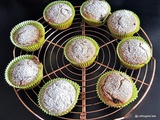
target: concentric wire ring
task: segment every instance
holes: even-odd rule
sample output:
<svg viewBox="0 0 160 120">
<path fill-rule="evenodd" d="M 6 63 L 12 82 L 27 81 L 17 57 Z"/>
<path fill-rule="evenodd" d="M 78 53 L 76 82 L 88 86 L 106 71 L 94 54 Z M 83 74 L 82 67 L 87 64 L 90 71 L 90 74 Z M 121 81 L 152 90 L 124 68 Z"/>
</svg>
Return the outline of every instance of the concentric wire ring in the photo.
<svg viewBox="0 0 160 120">
<path fill-rule="evenodd" d="M 75 7 L 76 11 L 76 15 L 71 27 L 65 30 L 61 31 L 56 30 L 52 28 L 45 22 L 43 18 L 40 18 L 38 21 L 44 25 L 46 32 L 46 38 L 45 43 L 40 50 L 31 53 L 27 53 L 15 47 L 13 51 L 13 56 L 15 57 L 24 54 L 33 54 L 37 56 L 44 65 L 44 76 L 42 82 L 35 88 L 27 91 L 13 88 L 17 96 L 23 105 L 34 115 L 38 118 L 42 120 L 46 119 L 49 120 L 63 119 L 66 120 L 79 120 L 79 119 L 83 120 L 88 119 L 86 120 L 115 119 L 121 119 L 129 117 L 131 112 L 140 104 L 148 92 L 152 84 L 155 72 L 156 64 L 156 60 L 152 57 L 151 61 L 147 65 L 142 68 L 138 70 L 130 70 L 122 67 L 117 57 L 116 52 L 116 47 L 119 41 L 118 39 L 114 39 L 108 31 L 106 24 L 100 27 L 93 27 L 88 25 L 84 23 L 79 13 L 79 6 Z M 58 77 L 64 77 L 72 80 L 78 83 L 81 87 L 81 95 L 75 107 L 69 114 L 59 117 L 55 117 L 47 115 L 41 111 L 38 105 L 37 100 L 37 95 L 40 89 L 45 83 L 51 79 L 52 79 Z M 96 89 L 96 83 L 99 77 L 105 72 L 110 70 L 117 70 L 122 71 L 126 73 L 131 76 L 135 83 L 138 89 L 139 95 L 138 99 L 134 102 L 124 108 L 114 109 L 116 108 L 111 108 L 102 103 L 97 96 Z M 96 40 L 100 47 L 100 51 L 98 56 L 95 61 L 92 65 L 84 69 L 78 68 L 69 63 L 65 58 L 63 54 L 63 50 L 64 46 L 69 39 L 77 35 L 84 35 L 89 36 Z M 141 28 L 139 32 L 135 35 L 142 36 L 150 45 L 152 47 L 151 41 L 143 29 Z"/>
</svg>

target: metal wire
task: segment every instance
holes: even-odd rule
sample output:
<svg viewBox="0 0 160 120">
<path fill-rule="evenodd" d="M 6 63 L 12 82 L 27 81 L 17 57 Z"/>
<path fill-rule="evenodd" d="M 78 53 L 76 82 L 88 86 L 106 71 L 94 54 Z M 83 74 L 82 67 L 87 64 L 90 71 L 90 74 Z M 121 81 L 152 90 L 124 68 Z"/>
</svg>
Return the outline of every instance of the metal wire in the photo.
<svg viewBox="0 0 160 120">
<path fill-rule="evenodd" d="M 15 47 L 13 50 L 13 57 L 15 57 L 24 54 L 33 54 L 37 56 L 42 62 L 44 66 L 44 74 L 42 82 L 36 87 L 30 90 L 23 90 L 14 88 L 14 90 L 21 103 L 34 115 L 41 120 L 47 119 L 48 120 L 54 119 L 75 120 L 87 120 L 116 119 L 122 119 L 130 117 L 133 110 L 140 104 L 147 94 L 152 84 L 155 72 L 156 66 L 156 60 L 152 57 L 151 61 L 146 65 L 142 68 L 137 70 L 131 70 L 127 69 L 122 66 L 117 58 L 116 51 L 116 47 L 119 41 L 118 39 L 114 39 L 111 34 L 110 34 L 106 25 L 99 27 L 93 27 L 85 24 L 81 17 L 79 13 L 79 8 L 77 5 L 76 10 L 76 14 L 75 18 L 71 27 L 65 30 L 61 31 L 56 30 L 52 28 L 44 21 L 43 17 L 38 20 L 40 22 L 44 25 L 46 32 L 45 34 L 46 38 L 45 43 L 42 48 L 35 52 L 27 53 Z M 38 105 L 37 100 L 37 96 L 40 89 L 45 83 L 51 79 L 55 78 L 58 77 L 64 77 L 72 80 L 78 83 L 81 87 L 81 94 L 79 98 L 78 102 L 73 110 L 69 114 L 59 117 L 55 117 L 47 115 L 41 111 Z M 126 107 L 117 109 L 109 107 L 102 103 L 97 96 L 96 89 L 96 83 L 98 78 L 105 72 L 111 70 L 117 70 L 122 71 L 126 73 L 131 76 L 135 83 L 138 89 L 138 93 L 139 95 L 138 99 Z M 96 40 L 100 47 L 100 52 L 97 58 L 93 64 L 89 67 L 81 69 L 74 66 L 68 62 L 65 58 L 63 54 L 63 49 L 66 42 L 75 35 L 84 35 L 89 36 Z M 152 44 L 149 38 L 145 32 L 141 27 L 140 30 L 136 35 L 138 36 L 142 36 L 150 45 L 152 48 Z"/>
</svg>

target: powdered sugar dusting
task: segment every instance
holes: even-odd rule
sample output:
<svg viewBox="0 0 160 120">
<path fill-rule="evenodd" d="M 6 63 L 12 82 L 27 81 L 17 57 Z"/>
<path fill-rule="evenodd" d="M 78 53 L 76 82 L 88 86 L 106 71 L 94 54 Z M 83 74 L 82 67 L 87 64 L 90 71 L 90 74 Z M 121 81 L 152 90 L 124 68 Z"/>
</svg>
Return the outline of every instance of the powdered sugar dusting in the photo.
<svg viewBox="0 0 160 120">
<path fill-rule="evenodd" d="M 105 1 L 97 0 L 89 0 L 83 7 L 83 11 L 82 9 L 84 16 L 85 16 L 90 19 L 94 20 L 101 21 L 105 18 L 108 13 L 109 11 L 110 13 L 108 5 Z"/>
<path fill-rule="evenodd" d="M 78 63 L 82 63 L 87 62 L 87 61 L 92 59 L 94 56 L 96 52 L 96 49 L 92 42 L 86 39 L 82 38 L 77 38 L 79 39 L 75 40 L 68 45 L 67 50 L 67 55 L 69 59 Z"/>
<path fill-rule="evenodd" d="M 134 39 L 131 39 L 127 41 L 122 44 L 119 49 L 119 54 L 121 58 L 125 61 L 130 64 L 140 64 L 144 63 L 151 57 L 151 53 L 149 45 L 142 41 Z"/>
<path fill-rule="evenodd" d="M 31 45 L 35 43 L 36 43 L 39 38 L 39 33 L 40 35 L 39 29 L 32 25 L 27 25 L 23 27 L 18 30 L 14 36 L 15 41 L 16 39 L 17 44 L 21 45 L 22 46 L 26 46 Z"/>
<path fill-rule="evenodd" d="M 72 9 L 67 4 L 59 3 L 57 4 L 56 4 L 48 8 L 45 15 L 46 15 L 47 20 L 49 20 L 51 22 L 58 24 L 63 23 L 70 19 L 72 15 Z"/>
<path fill-rule="evenodd" d="M 131 97 L 132 96 L 133 88 L 132 90 L 132 85 L 131 81 L 126 78 L 123 74 L 119 73 L 112 73 L 108 75 L 105 79 L 104 84 L 102 88 L 103 91 L 105 95 L 110 97 L 110 100 L 114 102 L 114 99 L 116 99 L 123 103 L 127 102 Z"/>
<path fill-rule="evenodd" d="M 37 76 L 39 70 L 38 66 L 33 60 L 25 59 L 23 60 L 22 60 L 16 63 L 13 67 L 11 71 L 11 77 L 13 84 L 18 85 L 26 85 L 32 82 Z"/>
<path fill-rule="evenodd" d="M 121 10 L 117 11 L 111 14 L 111 15 L 108 20 L 108 26 L 111 30 L 112 31 L 116 33 L 117 34 L 124 34 L 129 33 L 135 30 L 138 24 L 137 18 L 135 17 L 134 13 L 130 12 L 132 11 L 124 10 Z"/>
<path fill-rule="evenodd" d="M 44 108 L 48 111 L 50 112 L 48 113 L 57 114 L 62 114 L 62 112 L 64 112 L 70 108 L 74 103 L 76 99 L 76 91 L 72 84 L 68 82 L 63 80 L 63 79 L 59 80 L 58 80 L 52 83 L 51 83 L 45 88 L 41 97 L 41 101 L 43 105 Z"/>
</svg>

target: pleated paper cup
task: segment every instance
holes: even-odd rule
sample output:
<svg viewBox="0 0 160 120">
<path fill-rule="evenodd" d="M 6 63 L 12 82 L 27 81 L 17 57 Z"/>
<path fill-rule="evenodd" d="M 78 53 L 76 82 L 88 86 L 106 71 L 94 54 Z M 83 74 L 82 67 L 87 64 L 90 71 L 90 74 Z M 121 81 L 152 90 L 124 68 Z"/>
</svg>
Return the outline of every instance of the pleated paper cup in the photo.
<svg viewBox="0 0 160 120">
<path fill-rule="evenodd" d="M 48 24 L 51 24 L 49 25 L 56 29 L 59 30 L 63 30 L 68 28 L 72 25 L 75 15 L 75 10 L 72 4 L 68 1 L 59 0 L 57 1 L 52 2 L 46 6 L 43 12 L 43 17 Z M 60 23 L 53 23 L 55 22 L 48 20 L 50 19 L 47 19 L 46 15 L 46 11 L 52 6 L 60 3 L 65 4 L 69 6 L 70 7 L 72 11 L 72 15 L 67 21 Z"/>
<path fill-rule="evenodd" d="M 141 68 L 147 64 L 149 64 L 147 63 L 151 60 L 152 54 L 152 50 L 148 43 L 141 37 L 137 36 L 132 36 L 134 37 L 128 37 L 123 39 L 118 43 L 116 51 L 117 53 L 117 55 L 120 61 L 123 66 L 129 69 L 134 69 L 132 70 L 137 69 Z M 142 63 L 133 64 L 132 62 L 132 64 L 130 63 L 126 60 L 124 60 L 120 54 L 120 48 L 123 43 L 128 41 L 132 39 L 138 40 L 144 43 L 148 46 L 149 49 L 150 47 L 150 55 L 147 60 Z"/>
<path fill-rule="evenodd" d="M 121 40 L 122 39 L 126 38 L 127 37 L 131 37 L 132 36 L 140 30 L 140 20 L 138 16 L 138 15 L 133 12 L 129 10 L 122 9 L 120 10 L 118 10 L 114 12 L 109 16 L 107 20 L 107 24 L 108 28 L 112 35 L 114 37 Z M 129 13 L 133 14 L 134 18 L 135 16 L 136 22 L 136 28 L 133 30 L 129 32 L 127 30 L 125 33 L 121 33 L 120 34 L 121 30 L 117 30 L 117 28 L 115 31 L 115 27 L 119 27 L 117 26 L 109 26 L 111 25 L 110 20 L 109 20 L 112 15 L 115 14 L 117 13 L 115 12 L 120 12 L 121 11 L 123 12 L 124 11 L 130 12 Z M 129 22 L 128 20 L 127 22 Z M 117 24 L 119 24 L 118 22 Z"/>
<path fill-rule="evenodd" d="M 45 84 L 40 90 L 39 94 L 38 95 L 38 102 L 40 107 L 43 112 L 49 115 L 54 116 L 61 116 L 69 113 L 75 106 L 78 100 L 80 92 L 80 86 L 75 82 L 66 78 L 55 78 L 46 83 Z M 75 100 L 71 106 L 70 108 L 69 106 L 69 108 L 65 110 L 60 113 L 52 112 L 54 111 L 50 112 L 50 110 L 45 107 L 43 103 L 44 101 L 42 97 L 45 95 L 44 92 L 47 88 L 48 91 L 49 88 L 48 87 L 52 84 L 53 86 L 54 82 L 56 86 L 56 82 L 59 81 L 61 81 L 59 80 L 67 82 L 73 86 L 76 92 L 75 99 Z M 50 96 L 52 97 L 56 97 L 60 94 L 56 94 L 56 96 Z M 48 103 L 46 103 L 50 101 L 45 101 L 46 104 L 50 104 Z"/>
<path fill-rule="evenodd" d="M 134 101 L 138 98 L 138 91 L 136 86 L 130 77 L 125 73 L 115 70 L 113 71 L 109 71 L 105 73 L 102 75 L 101 76 L 98 80 L 96 87 L 97 94 L 100 99 L 102 102 L 110 107 L 118 108 L 122 108 L 128 105 Z M 118 103 L 116 104 L 112 102 L 109 100 L 108 99 L 106 95 L 106 99 L 103 95 L 102 96 L 103 92 L 101 89 L 102 84 L 103 86 L 102 80 L 109 75 L 113 73 L 117 73 L 122 75 L 130 81 L 132 85 L 132 95 L 128 101 L 124 103 Z"/>
<path fill-rule="evenodd" d="M 85 68 L 91 65 L 95 60 L 99 53 L 99 49 L 100 49 L 97 43 L 93 38 L 86 36 L 76 36 L 72 38 L 66 43 L 66 44 L 64 48 L 64 54 L 66 59 L 72 64 L 76 66 L 81 68 Z M 97 52 L 95 52 L 93 57 L 89 60 L 88 60 L 85 62 L 79 62 L 75 61 L 68 57 L 68 52 L 67 54 L 68 47 L 71 43 L 77 40 L 78 39 L 85 39 L 91 41 L 91 42 L 94 46 L 96 50 L 95 51 Z"/>
<path fill-rule="evenodd" d="M 45 30 L 43 26 L 40 22 L 32 20 L 28 20 L 24 21 L 18 24 L 14 27 L 12 29 L 10 33 L 10 38 L 12 43 L 17 47 L 23 50 L 31 52 L 35 51 L 41 48 L 42 44 L 43 45 L 45 41 Z M 38 29 L 39 30 L 39 34 L 38 39 L 35 40 L 34 43 L 26 45 L 23 45 L 19 44 L 15 38 L 15 36 L 19 29 L 23 28 L 24 27 L 28 25 L 32 25 Z"/>
<path fill-rule="evenodd" d="M 89 25 L 94 26 L 102 26 L 106 21 L 108 17 L 111 13 L 111 8 L 108 2 L 104 0 L 103 1 L 107 4 L 108 8 L 108 12 L 105 17 L 102 21 L 98 21 L 87 17 L 83 14 L 83 9 L 84 5 L 85 5 L 90 1 L 85 1 L 80 7 L 80 13 L 85 22 Z"/>
<path fill-rule="evenodd" d="M 5 78 L 7 83 L 11 86 L 15 88 L 24 89 L 31 89 L 37 86 L 41 81 L 43 77 L 43 67 L 42 63 L 40 63 L 37 57 L 33 55 L 22 55 L 20 56 L 19 56 L 13 59 L 7 66 L 5 72 Z M 14 80 L 17 79 L 22 79 L 20 78 L 16 78 L 12 77 L 12 70 L 13 70 L 15 65 L 19 62 L 23 60 L 32 60 L 38 65 L 38 69 L 39 69 L 37 74 L 35 78 L 29 82 L 25 84 L 16 84 Z M 24 68 L 23 72 L 29 72 L 24 70 L 27 70 Z M 21 74 L 19 73 L 14 73 L 17 74 Z M 16 76 L 15 74 L 14 76 Z"/>
</svg>

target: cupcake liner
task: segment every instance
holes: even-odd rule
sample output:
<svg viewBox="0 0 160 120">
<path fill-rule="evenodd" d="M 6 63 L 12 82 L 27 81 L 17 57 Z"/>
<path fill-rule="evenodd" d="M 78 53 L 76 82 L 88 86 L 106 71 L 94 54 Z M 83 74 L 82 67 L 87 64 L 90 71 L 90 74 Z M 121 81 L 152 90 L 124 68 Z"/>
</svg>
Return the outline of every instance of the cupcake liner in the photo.
<svg viewBox="0 0 160 120">
<path fill-rule="evenodd" d="M 24 21 L 18 24 L 13 28 L 12 29 L 10 33 L 10 38 L 12 43 L 17 47 L 23 50 L 31 52 L 34 51 L 38 50 L 44 43 L 45 41 L 45 30 L 42 24 L 37 21 L 29 20 L 25 20 L 27 21 Z M 37 40 L 37 42 L 31 45 L 26 46 L 22 46 L 16 43 L 16 40 L 14 38 L 15 33 L 21 28 L 27 25 L 32 25 L 38 28 L 40 32 L 39 40 Z"/>
<path fill-rule="evenodd" d="M 149 64 L 147 63 L 151 60 L 152 54 L 152 48 L 150 52 L 151 52 L 151 56 L 150 57 L 145 63 L 141 64 L 135 64 L 137 65 L 133 64 L 130 64 L 126 62 L 120 57 L 119 52 L 119 48 L 123 42 L 124 42 L 131 38 L 134 39 L 140 40 L 140 41 L 144 42 L 150 47 L 148 43 L 141 37 L 137 36 L 132 36 L 134 37 L 128 37 L 121 40 L 118 44 L 116 49 L 117 55 L 122 65 L 123 66 L 129 69 L 131 69 L 135 70 L 141 68 L 147 64 Z"/>
<path fill-rule="evenodd" d="M 66 43 L 66 44 L 64 48 L 64 54 L 67 60 L 72 64 L 76 66 L 81 68 L 85 68 L 91 65 L 95 60 L 99 52 L 99 48 L 100 49 L 96 41 L 90 37 L 84 36 L 76 36 L 72 38 Z M 80 38 L 81 39 L 83 39 L 84 38 L 92 42 L 96 49 L 96 52 L 93 58 L 90 60 L 86 62 L 82 63 L 77 63 L 69 59 L 67 55 L 66 50 L 69 44 L 75 40 Z"/>
<path fill-rule="evenodd" d="M 137 88 L 135 84 L 130 77 L 126 74 L 120 71 L 115 70 L 113 71 L 109 71 L 105 73 L 102 75 L 101 76 L 98 80 L 97 83 L 96 88 L 97 94 L 100 99 L 102 102 L 110 107 L 117 108 L 121 108 L 125 107 L 134 101 L 138 98 L 138 92 Z M 114 73 L 112 72 L 117 72 L 123 74 L 126 78 L 127 76 L 128 80 L 130 80 L 133 87 L 133 92 L 131 97 L 126 103 L 119 105 L 111 105 L 104 100 L 101 96 L 99 92 L 99 86 L 100 88 L 99 84 L 102 78 L 110 74 L 110 73 Z"/>
<path fill-rule="evenodd" d="M 42 88 L 40 90 L 38 96 L 38 103 L 42 111 L 47 114 L 53 116 L 61 116 L 69 113 L 75 106 L 78 100 L 80 92 L 80 86 L 75 82 L 65 78 L 57 78 L 53 79 L 44 84 Z M 76 97 L 75 101 L 71 107 L 67 110 L 63 112 L 60 114 L 53 114 L 49 112 L 48 113 L 48 109 L 47 111 L 43 106 L 41 102 L 41 95 L 43 94 L 43 90 L 51 83 L 58 81 L 59 80 L 63 80 L 69 82 L 71 84 L 72 84 L 76 91 Z"/>
<path fill-rule="evenodd" d="M 108 28 L 114 38 L 121 39 L 119 40 L 126 38 L 127 37 L 131 37 L 132 36 L 140 30 L 140 20 L 138 16 L 136 16 L 138 15 L 133 12 L 129 10 L 126 10 L 133 13 L 137 20 L 137 26 L 135 30 L 129 33 L 122 34 L 118 34 L 110 29 L 108 26 Z M 107 26 L 109 24 L 111 24 L 107 22 Z M 119 11 L 120 11 L 120 10 L 116 10 Z M 122 10 L 124 9 L 120 9 Z M 115 10 L 115 12 L 116 12 L 116 11 Z"/>
<path fill-rule="evenodd" d="M 27 84 L 28 85 L 22 85 L 24 86 L 20 85 L 15 85 L 11 80 L 11 78 L 10 73 L 13 66 L 18 62 L 24 59 L 35 59 L 39 61 L 37 57 L 33 55 L 22 55 L 20 56 L 19 56 L 13 59 L 7 66 L 5 72 L 5 79 L 7 83 L 11 86 L 15 88 L 26 89 L 31 89 L 37 86 L 41 81 L 43 77 L 43 67 L 42 63 L 39 63 L 39 64 L 38 68 L 39 66 L 39 71 L 36 78 L 32 82 Z"/>
<path fill-rule="evenodd" d="M 103 21 L 98 21 L 89 19 L 83 15 L 83 10 L 82 10 L 84 5 L 89 1 L 86 1 L 83 3 L 82 4 L 80 7 L 80 13 L 85 22 L 89 25 L 94 26 L 102 26 L 106 21 L 108 17 L 111 13 L 110 10 L 111 12 L 111 8 L 107 1 L 103 0 L 103 1 L 107 3 L 109 10 L 107 11 L 109 11 L 105 18 L 104 17 Z"/>
<path fill-rule="evenodd" d="M 72 25 L 75 15 L 75 10 L 72 4 L 68 1 L 59 0 L 57 1 L 52 2 L 46 6 L 43 12 L 43 16 L 45 21 L 48 23 L 54 28 L 58 30 L 63 30 L 68 28 Z M 63 3 L 71 7 L 72 11 L 72 15 L 70 19 L 63 23 L 58 24 L 51 22 L 48 20 L 47 19 L 45 15 L 46 14 L 46 10 L 50 7 L 56 4 L 58 4 L 59 3 Z"/>
</svg>

